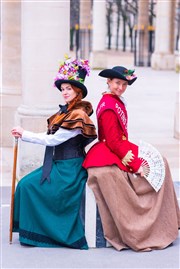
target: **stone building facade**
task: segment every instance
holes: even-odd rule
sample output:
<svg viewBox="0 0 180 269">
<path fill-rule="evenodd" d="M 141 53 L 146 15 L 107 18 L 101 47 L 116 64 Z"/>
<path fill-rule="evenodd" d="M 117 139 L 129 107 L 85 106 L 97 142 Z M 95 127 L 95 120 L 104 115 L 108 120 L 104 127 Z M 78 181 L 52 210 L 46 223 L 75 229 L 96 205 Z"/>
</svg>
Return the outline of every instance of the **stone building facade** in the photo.
<svg viewBox="0 0 180 269">
<path fill-rule="evenodd" d="M 46 128 L 46 117 L 54 113 L 57 98 L 59 98 L 58 92 L 51 93 L 53 89 L 52 79 L 57 71 L 58 65 L 58 61 L 64 57 L 64 54 L 69 52 L 70 36 L 70 0 L 65 1 L 49 2 L 39 1 L 3 1 L 1 5 L 2 23 L 1 27 L 2 69 L 1 110 L 2 115 L 0 124 L 2 129 L 1 146 L 10 147 L 13 143 L 12 138 L 9 134 L 11 129 L 15 124 L 19 124 L 26 128 L 30 126 L 33 131 L 40 132 Z M 179 64 L 179 57 L 176 57 L 174 50 L 174 15 L 178 0 L 174 1 L 165 1 L 157 0 L 157 11 L 155 41 L 155 49 L 151 61 L 151 68 L 159 70 L 176 69 Z M 92 27 L 92 44 L 90 58 L 92 68 L 98 67 L 102 68 L 106 67 L 106 58 L 104 54 L 106 50 L 106 0 L 96 1 L 98 0 L 80 1 L 80 16 L 79 21 L 80 27 L 86 29 L 91 25 Z M 139 13 L 137 26 L 140 30 L 143 24 L 145 31 L 145 37 L 148 26 L 147 16 L 148 10 L 148 1 L 139 0 Z M 147 54 L 147 45 L 145 38 L 144 47 L 144 53 Z M 179 136 L 178 127 L 175 126 L 175 137 Z M 26 149 L 22 158 L 26 162 Z M 39 149 L 34 153 L 38 160 Z M 176 119 L 176 122 L 180 121 Z"/>
</svg>

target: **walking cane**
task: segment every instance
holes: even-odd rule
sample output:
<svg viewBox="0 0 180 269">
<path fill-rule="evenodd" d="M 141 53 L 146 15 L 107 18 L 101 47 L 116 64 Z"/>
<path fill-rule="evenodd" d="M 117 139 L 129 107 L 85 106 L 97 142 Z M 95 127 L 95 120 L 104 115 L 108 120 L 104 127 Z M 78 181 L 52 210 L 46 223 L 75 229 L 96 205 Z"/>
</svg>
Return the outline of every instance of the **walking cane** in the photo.
<svg viewBox="0 0 180 269">
<path fill-rule="evenodd" d="M 10 223 L 9 238 L 9 242 L 11 245 L 12 241 L 12 235 L 13 225 L 14 209 L 14 196 L 15 190 L 16 174 L 17 159 L 18 145 L 18 137 L 15 137 L 14 152 L 13 166 L 12 179 L 11 194 L 11 198 L 10 215 Z"/>
</svg>

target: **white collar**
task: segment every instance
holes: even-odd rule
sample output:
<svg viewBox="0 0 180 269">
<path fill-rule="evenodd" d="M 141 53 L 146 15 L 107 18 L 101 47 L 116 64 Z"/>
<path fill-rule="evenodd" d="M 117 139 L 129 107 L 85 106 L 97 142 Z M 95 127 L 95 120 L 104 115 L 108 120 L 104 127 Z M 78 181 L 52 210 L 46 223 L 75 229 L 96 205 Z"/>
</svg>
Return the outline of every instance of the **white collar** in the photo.
<svg viewBox="0 0 180 269">
<path fill-rule="evenodd" d="M 127 102 L 125 98 L 122 96 L 120 96 L 119 99 L 123 102 L 125 106 L 127 106 Z"/>
</svg>

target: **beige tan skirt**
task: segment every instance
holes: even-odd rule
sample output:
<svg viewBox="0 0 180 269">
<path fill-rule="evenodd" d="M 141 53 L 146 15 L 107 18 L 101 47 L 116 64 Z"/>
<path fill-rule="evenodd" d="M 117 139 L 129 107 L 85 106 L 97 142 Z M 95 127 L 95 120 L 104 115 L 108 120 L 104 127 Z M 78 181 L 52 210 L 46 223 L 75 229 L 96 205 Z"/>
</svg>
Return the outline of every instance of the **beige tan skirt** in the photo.
<svg viewBox="0 0 180 269">
<path fill-rule="evenodd" d="M 104 236 L 110 244 L 118 250 L 126 248 L 131 248 L 136 251 L 149 251 L 153 249 L 163 249 L 172 243 L 178 236 L 178 229 L 180 226 L 180 212 L 169 167 L 166 160 L 164 158 L 166 170 L 165 180 L 159 192 L 156 192 L 147 181 L 145 178 L 139 176 L 135 178 L 133 174 L 124 172 L 116 166 L 94 167 L 88 169 L 88 184 L 94 193 L 100 214 L 104 233 Z"/>
</svg>

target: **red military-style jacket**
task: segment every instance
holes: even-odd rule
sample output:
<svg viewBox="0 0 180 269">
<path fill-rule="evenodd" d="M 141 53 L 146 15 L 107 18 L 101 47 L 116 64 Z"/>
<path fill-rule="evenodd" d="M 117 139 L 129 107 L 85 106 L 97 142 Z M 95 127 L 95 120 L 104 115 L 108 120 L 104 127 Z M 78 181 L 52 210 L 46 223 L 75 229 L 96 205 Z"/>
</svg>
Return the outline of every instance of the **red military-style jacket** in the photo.
<svg viewBox="0 0 180 269">
<path fill-rule="evenodd" d="M 124 104 L 116 95 L 110 94 L 104 94 L 98 105 L 96 112 L 97 116 L 98 124 L 98 135 L 99 141 L 90 148 L 83 163 L 83 167 L 85 168 L 106 166 L 115 164 L 121 169 L 127 172 L 137 172 L 142 162 L 140 158 L 138 158 L 138 146 L 130 142 L 128 139 L 127 123 L 128 119 L 127 112 Z"/>
</svg>

